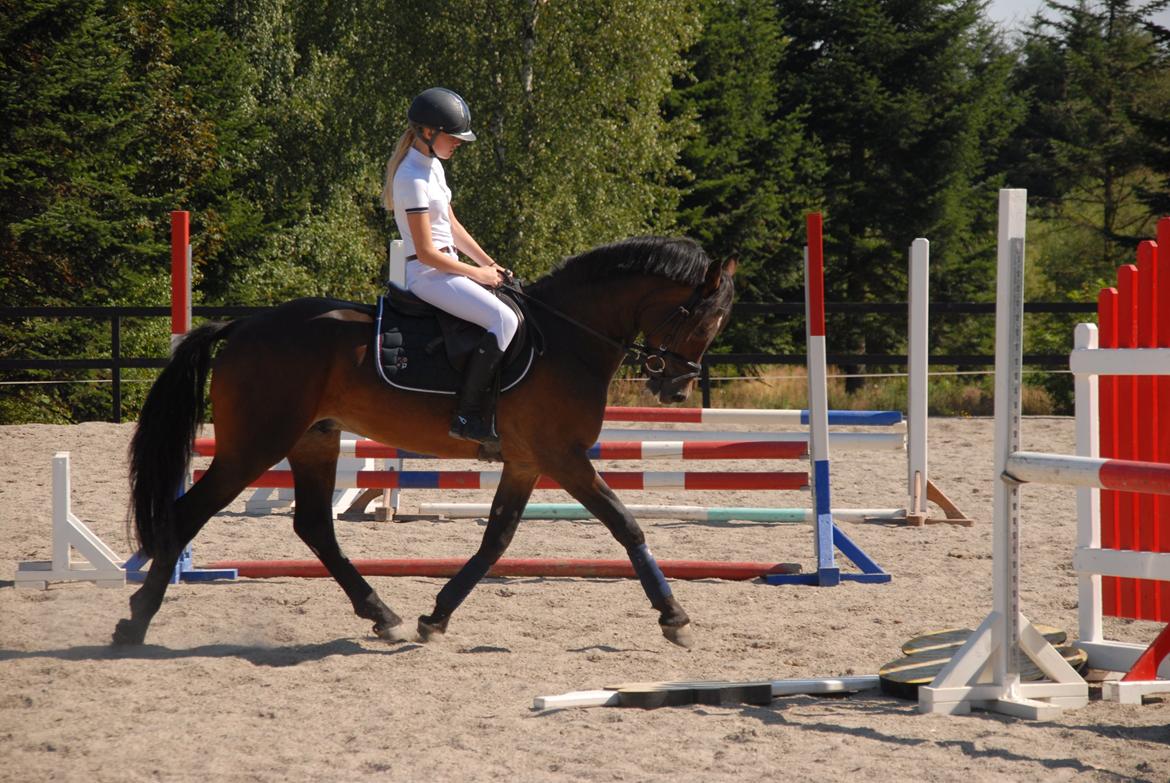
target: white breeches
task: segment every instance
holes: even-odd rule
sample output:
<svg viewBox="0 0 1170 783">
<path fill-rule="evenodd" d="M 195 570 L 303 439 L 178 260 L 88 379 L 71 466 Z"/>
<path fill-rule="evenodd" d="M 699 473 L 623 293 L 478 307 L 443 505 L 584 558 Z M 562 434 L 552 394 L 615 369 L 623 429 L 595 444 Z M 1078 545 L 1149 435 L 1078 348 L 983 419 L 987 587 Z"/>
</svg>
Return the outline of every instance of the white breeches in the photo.
<svg viewBox="0 0 1170 783">
<path fill-rule="evenodd" d="M 481 326 L 495 336 L 500 351 L 506 350 L 518 328 L 518 318 L 511 309 L 486 288 L 464 276 L 444 272 L 415 260 L 406 262 L 406 288 L 423 300 L 457 317 Z"/>
</svg>

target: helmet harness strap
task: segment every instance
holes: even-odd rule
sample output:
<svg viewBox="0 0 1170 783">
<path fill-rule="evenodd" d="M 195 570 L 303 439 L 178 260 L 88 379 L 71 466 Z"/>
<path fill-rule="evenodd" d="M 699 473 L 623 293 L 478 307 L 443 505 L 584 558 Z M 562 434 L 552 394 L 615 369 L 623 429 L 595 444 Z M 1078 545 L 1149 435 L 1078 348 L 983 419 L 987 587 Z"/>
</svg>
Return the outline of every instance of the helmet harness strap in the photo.
<svg viewBox="0 0 1170 783">
<path fill-rule="evenodd" d="M 435 157 L 434 148 L 434 144 L 440 131 L 435 129 L 429 140 L 424 132 L 426 126 L 418 124 L 412 124 L 413 129 L 416 137 L 423 141 L 427 148 L 429 157 Z"/>
</svg>

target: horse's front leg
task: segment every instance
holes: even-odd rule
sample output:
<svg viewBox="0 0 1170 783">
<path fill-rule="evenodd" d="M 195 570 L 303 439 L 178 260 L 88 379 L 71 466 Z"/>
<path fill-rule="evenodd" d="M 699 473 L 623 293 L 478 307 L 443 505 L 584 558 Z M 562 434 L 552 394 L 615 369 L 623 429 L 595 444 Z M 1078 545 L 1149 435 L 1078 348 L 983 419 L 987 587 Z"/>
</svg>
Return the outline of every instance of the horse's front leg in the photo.
<svg viewBox="0 0 1170 783">
<path fill-rule="evenodd" d="M 509 546 L 539 475 L 535 468 L 528 466 L 523 467 L 505 462 L 503 468 L 501 478 L 491 506 L 488 522 L 479 549 L 437 595 L 433 613 L 419 617 L 418 632 L 424 641 L 445 633 L 450 617 L 503 554 Z"/>
<path fill-rule="evenodd" d="M 689 617 L 675 598 L 661 570 L 645 543 L 645 537 L 634 517 L 597 473 L 587 456 L 580 454 L 565 464 L 563 474 L 553 476 L 570 494 L 603 523 L 620 544 L 624 547 L 652 607 L 658 610 L 660 628 L 667 639 L 683 647 L 690 647 L 693 642 Z"/>
</svg>

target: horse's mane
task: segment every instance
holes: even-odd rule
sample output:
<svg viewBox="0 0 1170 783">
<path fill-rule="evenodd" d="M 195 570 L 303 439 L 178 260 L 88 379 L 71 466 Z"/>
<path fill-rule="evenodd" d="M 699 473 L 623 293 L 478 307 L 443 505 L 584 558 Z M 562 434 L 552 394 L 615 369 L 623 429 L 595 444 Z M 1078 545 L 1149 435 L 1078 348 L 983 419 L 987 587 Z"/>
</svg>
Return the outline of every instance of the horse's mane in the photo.
<svg viewBox="0 0 1170 783">
<path fill-rule="evenodd" d="M 594 248 L 562 260 L 546 275 L 535 282 L 532 287 L 537 289 L 550 283 L 574 285 L 608 280 L 615 277 L 631 275 L 651 275 L 664 277 L 676 282 L 693 285 L 703 282 L 711 259 L 697 242 L 687 238 L 646 236 L 627 239 Z"/>
</svg>

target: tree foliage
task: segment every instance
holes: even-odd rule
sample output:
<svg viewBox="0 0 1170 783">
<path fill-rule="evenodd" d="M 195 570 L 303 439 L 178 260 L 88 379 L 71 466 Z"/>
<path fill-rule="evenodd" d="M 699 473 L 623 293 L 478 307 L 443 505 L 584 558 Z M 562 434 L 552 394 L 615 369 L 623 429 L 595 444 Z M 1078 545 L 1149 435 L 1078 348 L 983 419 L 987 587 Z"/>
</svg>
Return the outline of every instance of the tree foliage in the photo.
<svg viewBox="0 0 1170 783">
<path fill-rule="evenodd" d="M 1020 179 L 1025 180 L 1053 229 L 1064 233 L 1064 257 L 1046 264 L 1054 290 L 1077 294 L 1111 276 L 1113 268 L 1143 239 L 1150 235 L 1156 214 L 1149 207 L 1170 207 L 1165 185 L 1170 182 L 1170 157 L 1166 156 L 1170 110 L 1170 73 L 1165 31 L 1147 21 L 1151 13 L 1169 5 L 1163 1 L 1136 6 L 1131 0 L 1078 1 L 1068 4 L 1047 0 L 1045 10 L 1033 19 L 1023 46 L 1015 80 L 1032 98 L 1028 115 L 1017 141 Z"/>
<path fill-rule="evenodd" d="M 884 2 L 877 0 L 801 1 L 786 4 L 785 28 L 792 37 L 781 68 L 800 77 L 790 80 L 785 106 L 807 112 L 807 125 L 825 155 L 825 173 L 819 184 L 825 211 L 828 298 L 848 302 L 895 301 L 905 297 L 908 244 L 917 236 L 929 237 L 932 247 L 932 295 L 958 299 L 991 295 L 987 248 L 996 192 L 1004 177 L 995 169 L 996 153 L 1018 122 L 1022 104 L 1005 86 L 1011 62 L 994 30 L 983 20 L 978 0 Z M 893 352 L 904 337 L 904 330 L 856 320 L 833 330 L 842 349 Z M 948 338 L 961 341 L 966 337 L 953 332 Z"/>
<path fill-rule="evenodd" d="M 932 242 L 932 297 L 944 300 L 991 299 L 996 189 L 1024 185 L 1032 193 L 1034 282 L 1047 296 L 1085 298 L 1170 206 L 1170 34 L 1150 21 L 1170 0 L 1051 0 L 1023 37 L 1010 43 L 986 20 L 983 0 L 642 0 L 427 2 L 419 0 L 0 0 L 0 305 L 168 303 L 168 212 L 192 211 L 197 304 L 268 304 L 307 294 L 370 300 L 384 280 L 385 244 L 397 231 L 378 203 L 384 170 L 412 97 L 427 86 L 448 85 L 468 98 L 479 142 L 463 146 L 446 167 L 459 217 L 494 256 L 532 278 L 561 258 L 602 242 L 650 231 L 694 235 L 714 256 L 739 258 L 741 301 L 800 300 L 804 213 L 825 211 L 829 299 L 866 302 L 904 299 L 906 250 L 915 236 Z M 99 384 L 0 387 L 0 420 L 102 418 L 109 396 Z M 0 356 L 99 356 L 108 349 L 107 327 L 39 321 L 0 322 Z M 897 353 L 906 339 L 902 325 L 848 317 L 829 324 L 833 350 Z M 734 321 L 719 348 L 742 351 L 800 350 L 802 325 L 743 318 Z M 937 352 L 989 349 L 990 329 L 936 319 L 931 334 Z M 166 348 L 161 324 L 132 323 L 122 336 L 127 354 L 160 355 Z"/>
<path fill-rule="evenodd" d="M 528 276 L 539 274 L 560 258 L 614 238 L 669 227 L 677 195 L 669 181 L 688 124 L 663 117 L 660 107 L 682 65 L 680 53 L 698 33 L 697 13 L 692 4 L 669 1 L 585 0 L 568 4 L 531 0 L 486 4 L 469 0 L 445 3 L 442 13 L 430 13 L 430 3 L 394 1 L 372 15 L 360 47 L 368 52 L 395 52 L 391 58 L 366 58 L 362 68 L 370 95 L 374 84 L 393 89 L 370 126 L 368 154 L 381 164 L 405 126 L 405 110 L 412 95 L 433 84 L 451 85 L 469 101 L 480 142 L 464 146 L 446 167 L 459 218 L 494 256 Z"/>
<path fill-rule="evenodd" d="M 690 69 L 678 78 L 666 106 L 673 115 L 693 121 L 696 131 L 681 150 L 679 175 L 673 181 L 681 195 L 677 213 L 678 229 L 699 240 L 714 257 L 738 259 L 740 297 L 749 301 L 773 301 L 790 296 L 801 287 L 800 248 L 803 243 L 803 214 L 818 204 L 822 157 L 805 124 L 806 109 L 802 106 L 781 110 L 781 96 L 792 77 L 782 73 L 780 66 L 787 44 L 775 5 L 764 0 L 731 0 L 704 5 L 703 34 L 688 53 Z M 796 331 L 759 317 L 735 319 L 723 343 L 743 351 L 792 350 Z"/>
</svg>

